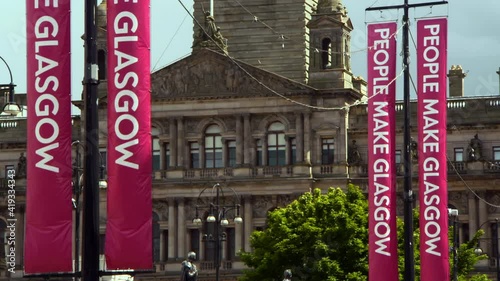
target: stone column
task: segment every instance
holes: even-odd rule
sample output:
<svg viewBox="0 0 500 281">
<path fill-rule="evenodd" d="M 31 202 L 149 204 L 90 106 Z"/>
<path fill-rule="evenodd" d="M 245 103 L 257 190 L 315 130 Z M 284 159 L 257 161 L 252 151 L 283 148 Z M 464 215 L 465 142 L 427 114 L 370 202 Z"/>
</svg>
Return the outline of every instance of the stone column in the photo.
<svg viewBox="0 0 500 281">
<path fill-rule="evenodd" d="M 482 200 L 479 200 L 478 205 L 479 223 L 484 225 L 481 227 L 485 230 L 485 234 L 484 237 L 492 237 L 491 234 L 491 230 L 490 223 L 486 221 L 488 221 L 487 207 L 486 203 Z M 480 245 L 483 250 L 487 249 L 488 242 L 487 244 L 485 240 L 481 241 Z M 485 192 L 479 192 L 478 194 L 480 198 L 485 198 Z M 472 235 L 475 233 L 471 233 Z"/>
<path fill-rule="evenodd" d="M 285 136 L 285 165 L 290 165 L 292 164 L 291 153 L 291 137 Z"/>
<path fill-rule="evenodd" d="M 201 261 L 205 259 L 204 246 L 205 246 L 204 243 L 205 243 L 202 238 L 203 238 L 203 233 L 201 231 L 202 228 L 199 228 L 199 236 L 198 234 L 199 240 L 199 247 L 198 260 Z"/>
<path fill-rule="evenodd" d="M 221 139 L 222 147 L 222 167 L 228 167 L 228 140 L 226 138 L 222 137 Z"/>
<path fill-rule="evenodd" d="M 170 118 L 172 119 L 169 119 L 169 123 L 170 127 L 169 126 L 170 142 L 170 161 L 169 165 L 172 169 L 173 168 L 177 167 L 177 129 L 176 122 L 174 118 Z"/>
<path fill-rule="evenodd" d="M 221 248 L 220 246 L 221 256 L 221 262 L 225 261 L 226 259 L 227 261 L 227 239 L 224 241 L 218 241 L 222 244 L 220 244 Z M 222 267 L 222 262 L 221 265 Z"/>
<path fill-rule="evenodd" d="M 243 198 L 244 202 L 244 215 L 243 219 L 244 225 L 244 247 L 245 251 L 250 252 L 251 250 L 250 241 L 250 237 L 253 230 L 253 226 L 252 222 L 253 220 L 252 205 L 252 201 L 251 203 L 252 198 L 251 195 L 248 195 Z"/>
<path fill-rule="evenodd" d="M 205 147 L 204 138 L 200 138 L 198 142 L 199 146 L 199 160 L 200 158 L 199 168 L 205 168 Z"/>
<path fill-rule="evenodd" d="M 302 163 L 304 160 L 304 129 L 303 125 L 302 114 L 297 112 L 296 117 L 296 163 Z"/>
<path fill-rule="evenodd" d="M 265 134 L 262 138 L 262 162 L 263 166 L 267 166 L 268 164 L 268 145 L 267 134 Z"/>
<path fill-rule="evenodd" d="M 310 116 L 311 116 L 309 112 L 305 113 L 304 114 L 304 162 L 308 163 L 308 164 L 312 163 L 311 155 L 312 151 L 311 140 L 312 134 L 310 122 Z"/>
<path fill-rule="evenodd" d="M 175 248 L 176 243 L 175 239 L 176 229 L 175 203 L 174 199 L 170 198 L 168 201 L 168 259 L 173 259 L 176 257 Z"/>
<path fill-rule="evenodd" d="M 244 149 L 243 150 L 244 145 L 243 144 L 244 136 L 244 132 L 243 128 L 244 126 L 242 121 L 242 117 L 238 114 L 236 117 L 236 166 L 238 167 L 242 165 L 244 161 L 244 157 L 243 153 Z"/>
<path fill-rule="evenodd" d="M 251 135 L 250 120 L 250 115 L 248 114 L 244 114 L 246 115 L 243 115 L 244 122 L 243 127 L 243 139 L 244 163 L 245 165 L 249 165 L 253 164 L 252 160 L 252 156 L 254 153 L 252 147 L 253 149 L 253 139 Z"/>
<path fill-rule="evenodd" d="M 177 256 L 180 257 L 184 257 L 187 253 L 185 249 L 186 228 L 185 223 L 185 213 L 184 202 L 184 198 L 178 198 L 177 201 L 177 214 L 178 212 L 177 219 L 178 217 L 177 224 L 177 235 L 178 243 L 177 248 L 178 246 Z"/>
<path fill-rule="evenodd" d="M 160 151 L 160 170 L 165 170 L 166 168 L 165 161 L 166 155 L 165 150 L 165 146 L 163 141 L 159 141 Z"/>
<path fill-rule="evenodd" d="M 235 223 L 235 251 L 234 255 L 236 256 L 238 252 L 242 249 L 243 228 L 243 224 Z"/>
<path fill-rule="evenodd" d="M 480 222 L 477 221 L 477 211 L 476 198 L 472 192 L 471 191 L 468 195 L 468 211 L 469 231 L 470 235 L 472 235 L 476 233 L 478 229 L 476 228 L 479 226 Z"/>
<path fill-rule="evenodd" d="M 185 140 L 184 119 L 181 117 L 177 119 L 177 128 L 178 130 L 177 147 L 178 152 L 177 157 L 177 163 L 178 167 L 185 167 L 184 158 L 185 144 L 184 140 Z"/>
</svg>

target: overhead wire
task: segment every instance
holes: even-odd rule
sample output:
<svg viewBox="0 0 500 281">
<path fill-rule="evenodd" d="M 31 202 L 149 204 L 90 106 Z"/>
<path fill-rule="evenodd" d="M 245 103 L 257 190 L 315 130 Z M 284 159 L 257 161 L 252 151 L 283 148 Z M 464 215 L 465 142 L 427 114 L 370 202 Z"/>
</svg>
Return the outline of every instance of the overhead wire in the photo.
<svg viewBox="0 0 500 281">
<path fill-rule="evenodd" d="M 224 55 L 242 71 L 253 80 L 257 82 L 261 86 L 272 93 L 292 103 L 309 108 L 319 110 L 346 110 L 355 105 L 361 104 L 361 100 L 356 101 L 352 104 L 339 107 L 327 107 L 315 106 L 303 103 L 292 99 L 272 89 L 259 80 L 248 71 L 244 68 L 234 59 L 227 54 L 222 47 L 218 45 L 216 41 L 208 34 L 204 28 L 194 16 L 193 16 L 182 2 L 183 1 L 179 0 L 178 1 L 195 22 L 213 43 L 221 50 Z M 366 99 L 368 100 L 379 94 L 392 84 L 404 73 L 404 68 L 399 74 L 384 87 L 374 94 Z M 394 36 L 394 34 L 390 36 Z"/>
<path fill-rule="evenodd" d="M 156 62 L 152 70 L 153 73 L 155 71 L 158 64 L 165 53 L 181 28 L 184 22 L 188 15 L 186 14 L 182 21 L 179 25 L 175 32 L 166 46 L 161 55 Z"/>
<path fill-rule="evenodd" d="M 455 166 L 447 154 L 446 158 L 447 157 L 448 162 L 452 167 L 455 173 L 468 190 L 477 198 L 481 201 L 485 203 L 487 205 L 492 206 L 490 207 L 500 208 L 500 205 L 498 205 L 491 203 L 479 195 L 476 191 L 472 189 L 469 185 L 463 178 L 460 173 Z"/>
</svg>

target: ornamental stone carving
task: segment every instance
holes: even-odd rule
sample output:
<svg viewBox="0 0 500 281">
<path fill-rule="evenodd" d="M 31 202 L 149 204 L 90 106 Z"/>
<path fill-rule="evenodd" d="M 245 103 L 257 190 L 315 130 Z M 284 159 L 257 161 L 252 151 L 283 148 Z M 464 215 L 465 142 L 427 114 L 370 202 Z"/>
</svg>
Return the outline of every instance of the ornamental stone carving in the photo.
<svg viewBox="0 0 500 281">
<path fill-rule="evenodd" d="M 271 196 L 261 196 L 257 197 L 254 197 L 253 213 L 253 217 L 256 218 L 266 218 L 268 210 L 274 207 L 274 204 Z"/>
<path fill-rule="evenodd" d="M 163 220 L 167 220 L 168 218 L 168 204 L 166 201 L 162 200 L 157 200 L 153 201 L 153 210 L 158 214 L 160 218 L 158 219 Z"/>
</svg>

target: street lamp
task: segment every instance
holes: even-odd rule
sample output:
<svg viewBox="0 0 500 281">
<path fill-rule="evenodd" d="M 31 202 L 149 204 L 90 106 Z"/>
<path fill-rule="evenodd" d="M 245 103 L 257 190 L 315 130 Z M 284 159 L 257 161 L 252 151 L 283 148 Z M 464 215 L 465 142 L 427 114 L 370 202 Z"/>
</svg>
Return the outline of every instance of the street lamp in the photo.
<svg viewBox="0 0 500 281">
<path fill-rule="evenodd" d="M 193 219 L 193 223 L 198 226 L 202 226 L 202 220 L 199 215 L 199 209 L 208 209 L 208 215 L 206 219 L 206 223 L 215 223 L 214 228 L 214 233 L 204 233 L 202 240 L 204 242 L 211 242 L 215 243 L 215 259 L 216 281 L 219 281 L 219 276 L 221 253 L 220 251 L 221 247 L 221 242 L 227 239 L 226 233 L 222 232 L 221 228 L 226 226 L 230 223 L 227 217 L 229 211 L 235 211 L 234 222 L 236 224 L 240 224 L 244 221 L 240 215 L 240 200 L 234 189 L 226 187 L 230 190 L 234 198 L 232 204 L 227 204 L 221 203 L 221 195 L 224 199 L 224 191 L 222 186 L 218 182 L 212 187 L 210 196 L 213 196 L 212 200 L 208 204 L 196 205 L 195 212 L 195 218 Z M 201 191 L 198 197 L 197 203 L 201 201 L 199 200 L 208 189 L 208 187 Z"/>
<path fill-rule="evenodd" d="M 5 102 L 5 104 L 3 108 L 3 112 L 7 114 L 15 116 L 22 111 L 19 105 L 15 103 L 14 96 L 14 89 L 16 85 L 14 84 L 13 83 L 13 79 L 11 70 L 9 66 L 2 56 L 0 56 L 0 59 L 3 61 L 7 68 L 9 73 L 10 79 L 10 83 L 8 84 L 0 84 L 0 91 L 4 92 L 5 91 L 9 92 L 8 93 L 8 97 Z"/>
</svg>

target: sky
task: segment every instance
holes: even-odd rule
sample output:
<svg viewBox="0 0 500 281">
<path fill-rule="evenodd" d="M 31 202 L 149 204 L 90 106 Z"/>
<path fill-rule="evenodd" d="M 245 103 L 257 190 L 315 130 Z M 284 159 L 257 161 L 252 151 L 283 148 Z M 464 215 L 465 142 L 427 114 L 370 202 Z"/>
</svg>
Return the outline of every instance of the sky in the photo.
<svg viewBox="0 0 500 281">
<path fill-rule="evenodd" d="M 500 67 L 500 34 L 497 30 L 500 26 L 500 0 L 481 0 L 476 2 L 463 0 L 450 0 L 448 5 L 410 9 L 410 20 L 412 35 L 416 41 L 415 25 L 418 18 L 437 16 L 446 16 L 449 20 L 448 69 L 453 65 L 461 65 L 467 74 L 465 81 L 465 96 L 484 96 L 500 94 L 499 77 L 496 73 Z M 187 56 L 191 53 L 193 30 L 193 20 L 179 2 L 183 2 L 191 14 L 193 10 L 193 0 L 151 0 L 151 69 L 157 70 Z M 0 56 L 6 60 L 11 69 L 17 93 L 26 93 L 26 39 L 25 0 L 0 0 L 0 3 L 8 4 L 8 12 L 4 10 L 0 19 L 0 37 L 3 41 L 0 45 Z M 397 21 L 401 24 L 403 10 L 391 10 L 366 12 L 365 8 L 402 4 L 404 0 L 342 0 L 354 25 L 351 43 L 353 73 L 366 78 L 366 24 L 378 21 Z M 77 101 L 81 98 L 84 63 L 83 41 L 81 37 L 84 32 L 84 0 L 72 0 L 71 26 L 72 30 L 72 98 Z M 0 84 L 8 84 L 10 80 L 6 65 L 0 65 Z M 415 47 L 410 39 L 410 54 L 414 69 L 416 58 Z M 431 0 L 409 0 L 409 3 L 435 2 Z M 220 2 L 215 5 L 224 5 L 224 2 L 237 0 L 213 0 Z M 402 79 L 398 79 L 398 90 L 402 85 Z M 403 99 L 399 90 L 398 99 Z M 238 0 L 244 6 L 246 1 Z M 214 10 L 215 17 L 217 21 L 217 11 Z"/>
</svg>

